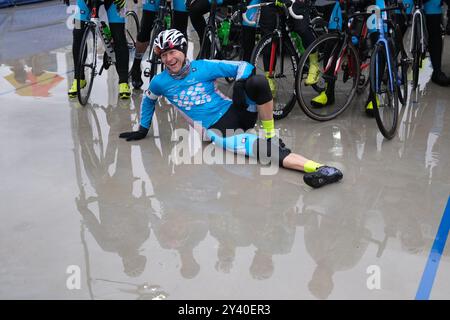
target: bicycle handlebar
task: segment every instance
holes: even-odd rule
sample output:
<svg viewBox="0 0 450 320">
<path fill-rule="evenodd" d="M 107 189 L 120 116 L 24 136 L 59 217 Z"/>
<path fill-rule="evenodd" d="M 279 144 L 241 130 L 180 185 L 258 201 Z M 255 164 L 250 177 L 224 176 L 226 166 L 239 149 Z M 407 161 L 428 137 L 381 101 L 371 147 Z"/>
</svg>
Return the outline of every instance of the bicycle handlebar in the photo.
<svg viewBox="0 0 450 320">
<path fill-rule="evenodd" d="M 242 16 L 244 21 L 252 26 L 256 25 L 256 23 L 248 20 L 244 14 L 248 9 L 255 8 L 272 5 L 278 6 L 278 3 L 282 3 L 284 5 L 282 6 L 286 13 L 287 13 L 293 18 L 297 20 L 301 20 L 304 19 L 304 16 L 295 14 L 292 8 L 293 2 L 292 0 L 285 0 L 282 2 L 277 2 L 279 1 L 271 2 L 265 2 L 257 4 L 244 7 L 244 10 L 242 10 Z"/>
<path fill-rule="evenodd" d="M 257 22 L 255 21 L 248 20 L 247 16 L 246 16 L 245 12 L 243 13 L 242 14 L 242 18 L 245 23 L 252 27 L 255 26 L 256 26 Z"/>
<path fill-rule="evenodd" d="M 297 15 L 294 13 L 292 8 L 294 7 L 292 5 L 288 7 L 288 9 L 290 16 L 297 20 L 301 20 L 305 17 L 302 15 Z"/>
</svg>

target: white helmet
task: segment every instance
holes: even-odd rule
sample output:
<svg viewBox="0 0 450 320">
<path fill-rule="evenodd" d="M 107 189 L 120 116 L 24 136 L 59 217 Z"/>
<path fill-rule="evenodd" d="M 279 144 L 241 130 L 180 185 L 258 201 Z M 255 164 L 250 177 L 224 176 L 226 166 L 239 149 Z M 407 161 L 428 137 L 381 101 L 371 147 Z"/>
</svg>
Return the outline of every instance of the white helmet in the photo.
<svg viewBox="0 0 450 320">
<path fill-rule="evenodd" d="M 170 30 L 165 30 L 159 33 L 154 42 L 153 50 L 157 55 L 161 55 L 164 52 L 169 50 L 176 49 L 182 51 L 185 55 L 187 51 L 187 41 L 185 37 L 181 32 L 176 29 L 168 29 Z"/>
</svg>

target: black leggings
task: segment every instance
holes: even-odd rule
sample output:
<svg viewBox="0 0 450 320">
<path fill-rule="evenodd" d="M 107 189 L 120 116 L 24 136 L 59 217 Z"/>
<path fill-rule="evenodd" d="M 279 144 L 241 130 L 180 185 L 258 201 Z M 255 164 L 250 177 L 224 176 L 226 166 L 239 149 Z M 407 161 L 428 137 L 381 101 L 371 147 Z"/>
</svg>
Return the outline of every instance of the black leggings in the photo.
<svg viewBox="0 0 450 320">
<path fill-rule="evenodd" d="M 129 53 L 125 33 L 125 23 L 109 23 L 109 25 L 114 43 L 114 49 L 116 57 L 116 69 L 119 76 L 119 83 L 128 83 L 128 69 Z M 78 61 L 80 53 L 80 49 L 81 43 L 86 26 L 86 22 L 81 21 L 77 21 L 76 26 L 73 30 L 73 42 L 72 51 L 74 62 L 74 69 L 75 79 L 80 76 L 80 72 L 77 68 Z M 81 77 L 84 78 L 84 74 L 81 74 Z"/>
<path fill-rule="evenodd" d="M 187 3 L 189 14 L 190 19 L 192 24 L 198 35 L 200 42 L 200 46 L 202 41 L 204 32 L 206 27 L 206 22 L 203 15 L 210 11 L 210 5 L 209 0 L 191 0 L 190 3 Z M 224 0 L 221 6 L 234 5 L 238 3 L 238 0 Z"/>
<path fill-rule="evenodd" d="M 240 129 L 244 131 L 254 128 L 257 120 L 258 112 L 251 112 L 247 110 L 248 105 L 245 102 L 245 95 L 259 105 L 266 103 L 272 100 L 272 96 L 267 79 L 262 75 L 253 75 L 246 80 L 236 82 L 233 91 L 233 103 L 227 112 L 214 124 L 209 128 L 220 132 L 223 137 L 229 137 L 235 135 L 235 131 Z M 270 139 L 257 138 L 252 146 L 253 151 L 259 161 L 262 161 L 267 164 L 271 161 L 276 161 L 280 167 L 283 167 L 283 160 L 292 152 L 281 141 L 275 142 Z M 271 151 L 278 150 L 275 152 Z"/>
<path fill-rule="evenodd" d="M 225 114 L 214 124 L 209 128 L 219 130 L 223 136 L 227 136 L 226 129 L 234 129 L 232 130 L 242 129 L 245 131 L 254 127 L 256 123 L 258 114 L 257 112 L 253 112 L 247 111 L 248 105 L 246 101 L 246 96 L 252 100 L 259 106 L 272 100 L 272 94 L 267 79 L 261 75 L 254 75 L 243 81 L 237 81 L 234 86 L 233 91 L 233 104 Z"/>
<path fill-rule="evenodd" d="M 150 41 L 151 31 L 154 21 L 156 17 L 157 13 L 152 11 L 144 10 L 142 16 L 139 34 L 138 33 L 137 40 L 140 42 L 146 42 Z M 186 12 L 173 11 L 173 28 L 177 29 L 183 33 L 187 40 L 187 30 L 189 14 Z"/>
<path fill-rule="evenodd" d="M 315 39 L 314 34 L 310 27 L 310 23 L 309 10 L 304 10 L 306 11 L 302 12 L 304 19 L 298 20 L 291 19 L 290 23 L 292 23 L 293 30 L 301 37 L 304 48 L 307 48 Z M 278 9 L 273 6 L 266 6 L 261 8 L 261 14 L 259 24 L 262 36 L 272 33 L 276 27 L 276 16 L 278 13 Z M 263 58 L 264 67 L 265 71 L 269 70 L 270 51 L 270 47 L 268 46 L 264 49 Z M 285 20 L 285 18 L 280 16 L 280 20 L 281 19 Z"/>
<path fill-rule="evenodd" d="M 443 43 L 441 33 L 441 26 L 442 14 L 430 14 L 425 16 L 428 33 L 428 50 L 430 54 L 431 64 L 432 62 L 433 71 L 436 72 L 441 71 Z"/>
</svg>

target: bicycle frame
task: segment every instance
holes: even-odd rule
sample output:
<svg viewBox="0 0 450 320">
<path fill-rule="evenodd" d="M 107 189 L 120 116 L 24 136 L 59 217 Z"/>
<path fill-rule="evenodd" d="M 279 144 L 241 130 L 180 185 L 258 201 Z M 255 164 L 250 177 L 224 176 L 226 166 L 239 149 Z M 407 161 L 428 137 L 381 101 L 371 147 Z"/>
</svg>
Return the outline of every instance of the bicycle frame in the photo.
<svg viewBox="0 0 450 320">
<path fill-rule="evenodd" d="M 109 59 L 108 63 L 110 64 L 114 64 L 116 63 L 116 59 L 114 51 L 108 52 L 108 48 L 105 42 L 102 34 L 100 30 L 101 30 L 101 21 L 98 14 L 98 11 L 101 5 L 104 5 L 104 2 L 99 0 L 92 0 L 92 10 L 90 19 L 89 24 L 94 26 L 95 27 L 98 38 L 100 38 L 103 45 L 105 49 L 105 51 Z M 95 38 L 94 43 L 94 49 L 96 53 L 97 51 L 97 41 Z M 101 74 L 101 71 L 98 73 Z M 95 58 L 96 60 L 96 55 Z"/>
<path fill-rule="evenodd" d="M 165 24 L 164 26 L 165 21 L 164 21 L 166 14 L 168 10 L 168 0 L 160 0 L 159 5 L 157 17 L 154 21 L 152 26 L 151 33 L 156 32 L 160 32 L 164 30 Z M 156 55 L 152 49 L 150 49 L 148 58 L 147 62 L 151 64 L 151 68 L 155 67 L 155 69 L 158 64 L 162 64 L 160 58 Z M 144 77 L 150 77 L 151 73 L 150 68 L 144 68 Z M 152 47 L 155 37 L 159 34 L 153 34 L 150 39 L 150 44 Z"/>
<path fill-rule="evenodd" d="M 420 19 L 420 36 L 419 40 L 421 45 L 421 53 L 423 54 L 425 53 L 427 49 L 427 45 L 426 41 L 427 37 L 427 30 L 425 24 L 425 18 L 423 8 L 423 2 L 422 0 L 418 0 L 418 2 L 415 2 L 415 8 L 413 14 L 412 22 L 412 26 L 410 42 L 410 53 L 413 53 L 414 48 L 413 47 L 415 37 L 416 37 L 414 25 L 416 19 Z"/>
<path fill-rule="evenodd" d="M 204 56 L 206 48 L 205 47 L 205 41 L 207 38 L 208 33 L 210 33 L 212 38 L 210 44 L 209 53 L 214 55 L 216 51 L 220 52 L 220 41 L 218 41 L 217 29 L 216 22 L 217 0 L 211 0 L 210 5 L 210 10 L 207 24 L 203 36 L 202 34 L 202 39 L 200 51 L 200 58 L 210 58 Z"/>
<path fill-rule="evenodd" d="M 382 42 L 386 51 L 386 56 L 391 58 L 391 49 L 389 44 L 389 40 L 386 36 L 386 32 L 384 27 L 385 21 L 383 14 L 386 15 L 387 11 L 398 9 L 398 7 L 391 8 L 380 8 L 380 16 L 376 16 L 376 21 L 377 29 L 379 32 L 379 37 L 376 43 L 376 45 Z M 391 60 L 387 59 L 386 63 L 387 63 L 389 73 L 390 81 L 390 89 L 392 93 L 394 90 L 393 67 L 391 64 Z M 378 88 L 379 81 L 376 81 L 375 85 L 376 85 L 375 91 L 378 92 L 380 88 Z M 377 66 L 379 62 L 378 57 L 376 57 L 377 61 Z M 378 79 L 379 74 L 376 74 L 376 78 Z M 376 12 L 372 12 L 373 14 L 377 14 Z M 377 67 L 377 71 L 379 70 Z M 383 3 L 384 6 L 384 0 Z"/>
<path fill-rule="evenodd" d="M 336 0 L 336 3 L 331 15 L 330 20 L 328 24 L 328 29 L 337 32 L 343 37 L 341 41 L 342 44 L 338 58 L 335 68 L 333 72 L 333 76 L 336 76 L 341 66 L 342 60 L 346 52 L 345 48 L 345 44 L 351 40 L 349 32 L 352 28 L 352 24 L 355 18 L 359 16 L 368 16 L 369 14 L 364 12 L 352 14 L 348 16 L 346 25 L 344 24 L 343 11 L 341 5 L 340 0 Z M 359 34 L 360 39 L 366 37 L 368 32 L 367 24 L 364 22 L 360 35 Z M 328 72 L 332 65 L 333 61 L 329 60 L 324 70 L 324 74 Z M 370 63 L 366 63 L 359 66 L 361 70 L 365 69 L 369 67 Z M 334 56 L 330 55 L 330 59 Z"/>
<path fill-rule="evenodd" d="M 285 31 L 291 44 L 297 53 L 297 58 L 299 58 L 300 54 L 294 40 L 291 35 L 292 30 L 290 29 L 289 25 L 284 22 L 284 26 L 285 30 L 283 30 L 280 18 L 281 13 L 277 13 L 275 17 L 276 17 L 276 22 L 274 31 L 272 33 L 277 40 L 278 41 L 272 41 L 271 48 L 269 64 L 268 76 L 272 78 L 277 77 L 283 77 L 284 63 L 284 59 L 280 59 L 280 69 L 281 73 L 278 75 L 274 75 L 276 51 L 279 50 L 279 56 L 283 58 L 283 40 L 284 35 Z M 262 3 L 255 5 L 247 6 L 247 10 L 248 9 L 270 5 L 274 5 L 278 8 L 283 10 L 283 13 L 287 20 L 290 16 L 295 19 L 303 19 L 303 16 L 299 15 L 295 15 L 292 10 L 292 6 L 288 8 L 283 4 L 282 6 L 278 5 L 277 6 L 277 2 L 272 2 L 270 3 Z"/>
</svg>

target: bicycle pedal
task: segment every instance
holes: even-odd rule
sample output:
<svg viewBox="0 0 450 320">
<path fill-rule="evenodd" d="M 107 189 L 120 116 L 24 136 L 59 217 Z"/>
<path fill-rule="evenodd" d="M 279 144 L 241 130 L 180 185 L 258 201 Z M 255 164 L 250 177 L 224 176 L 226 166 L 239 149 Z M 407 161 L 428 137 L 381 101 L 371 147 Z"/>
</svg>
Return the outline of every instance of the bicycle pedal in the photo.
<svg viewBox="0 0 450 320">
<path fill-rule="evenodd" d="M 146 67 L 148 68 L 145 68 L 143 72 L 144 76 L 148 78 L 149 76 L 150 78 L 150 68 Z"/>
</svg>

